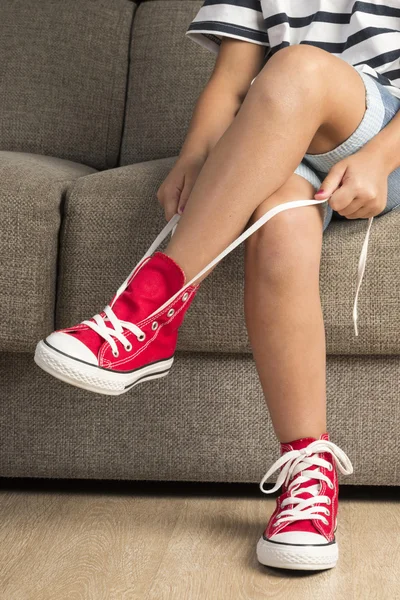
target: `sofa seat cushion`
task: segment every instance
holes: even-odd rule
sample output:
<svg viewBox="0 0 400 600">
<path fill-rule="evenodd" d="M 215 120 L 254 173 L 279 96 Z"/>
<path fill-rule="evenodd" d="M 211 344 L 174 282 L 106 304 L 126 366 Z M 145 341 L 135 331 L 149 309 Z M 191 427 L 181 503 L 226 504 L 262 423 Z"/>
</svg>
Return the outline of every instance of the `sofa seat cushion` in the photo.
<svg viewBox="0 0 400 600">
<path fill-rule="evenodd" d="M 0 208 L 1 212 L 0 231 L 0 300 L 2 315 L 0 321 L 0 351 L 32 351 L 37 341 L 54 326 L 54 310 L 60 212 L 65 193 L 71 182 L 84 175 L 95 172 L 92 168 L 65 160 L 38 155 L 1 151 L 0 156 Z"/>
<path fill-rule="evenodd" d="M 174 157 L 140 163 L 95 174 L 77 180 L 67 195 L 62 234 L 57 322 L 58 328 L 73 325 L 101 311 L 134 266 L 138 262 L 165 224 L 165 217 L 155 194 L 175 162 Z M 358 314 L 359 336 L 355 337 L 352 316 L 358 262 L 367 227 L 367 220 L 333 221 L 324 236 L 320 281 L 321 295 L 326 329 L 327 353 L 332 354 L 400 354 L 400 322 L 399 318 L 400 290 L 400 210 L 373 220 L 366 270 L 359 298 Z M 243 305 L 244 273 L 244 248 L 242 244 L 219 263 L 212 274 L 204 280 L 180 330 L 178 349 L 184 351 L 226 352 L 247 353 L 251 351 L 245 325 Z"/>
</svg>

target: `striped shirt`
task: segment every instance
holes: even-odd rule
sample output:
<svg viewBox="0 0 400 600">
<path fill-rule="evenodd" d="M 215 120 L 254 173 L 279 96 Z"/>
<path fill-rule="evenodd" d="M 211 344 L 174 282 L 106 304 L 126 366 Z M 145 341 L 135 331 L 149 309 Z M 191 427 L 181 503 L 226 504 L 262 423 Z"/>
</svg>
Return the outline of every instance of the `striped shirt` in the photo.
<svg viewBox="0 0 400 600">
<path fill-rule="evenodd" d="M 206 0 L 203 4 L 188 28 L 185 35 L 205 48 L 217 54 L 222 37 L 230 37 L 265 46 L 264 65 L 270 56 L 283 47 L 298 44 L 309 44 L 325 50 L 343 59 L 358 70 L 372 75 L 395 96 L 400 98 L 400 2 L 396 0 L 378 0 L 366 2 L 351 0 Z"/>
</svg>

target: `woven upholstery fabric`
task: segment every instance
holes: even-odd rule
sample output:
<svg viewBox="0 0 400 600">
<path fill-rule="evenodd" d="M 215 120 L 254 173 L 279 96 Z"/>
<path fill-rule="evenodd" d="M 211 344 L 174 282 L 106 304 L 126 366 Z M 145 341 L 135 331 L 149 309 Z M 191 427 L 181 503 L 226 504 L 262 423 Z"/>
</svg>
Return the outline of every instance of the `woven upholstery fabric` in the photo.
<svg viewBox="0 0 400 600">
<path fill-rule="evenodd" d="M 139 385 L 118 398 L 96 395 L 60 382 L 42 371 L 34 364 L 32 355 L 2 354 L 0 358 L 0 427 L 0 476 L 66 478 L 238 482 L 253 482 L 257 484 L 279 455 L 279 447 L 263 397 L 252 357 L 247 356 L 178 353 L 169 377 Z M 354 467 L 354 474 L 346 478 L 339 472 L 339 483 L 354 485 L 400 485 L 400 457 L 398 445 L 400 357 L 346 357 L 330 356 L 327 361 L 327 422 L 331 440 L 347 453 Z M 267 483 L 277 481 L 275 473 Z"/>
<path fill-rule="evenodd" d="M 196 45 L 185 37 L 185 31 L 201 5 L 200 1 L 186 2 L 179 0 L 151 0 L 140 4 L 135 14 L 132 38 L 130 71 L 125 124 L 120 164 L 124 165 L 142 161 L 172 156 L 178 154 L 183 143 L 195 104 L 208 79 L 215 61 L 215 55 Z"/>
<path fill-rule="evenodd" d="M 1 4 L 0 28 L 0 150 L 11 150 L 49 155 L 84 163 L 99 169 L 116 165 L 120 145 L 124 111 L 130 34 L 134 4 L 129 0 L 66 0 L 59 2 L 52 0 L 15 0 Z"/>
<path fill-rule="evenodd" d="M 165 224 L 164 213 L 156 197 L 156 191 L 176 161 L 176 157 L 144 162 L 99 173 L 77 180 L 67 197 L 62 237 L 57 323 L 58 327 L 71 326 L 103 309 L 128 274 L 137 263 Z M 328 354 L 398 354 L 400 350 L 399 290 L 400 286 L 400 211 L 395 211 L 373 221 L 366 272 L 359 300 L 359 337 L 354 336 L 352 312 L 356 281 L 357 266 L 368 220 L 333 221 L 324 237 L 320 287 L 326 328 Z M 213 273 L 204 280 L 179 332 L 178 349 L 185 351 L 226 352 L 250 353 L 250 347 L 245 325 L 243 305 L 244 277 L 244 248 L 242 244 L 219 263 Z"/>
<path fill-rule="evenodd" d="M 54 313 L 58 236 L 60 220 L 60 207 L 65 191 L 70 183 L 79 177 L 94 172 L 92 168 L 59 159 L 20 153 L 0 152 L 0 209 L 1 213 L 0 228 L 0 302 L 2 314 L 0 321 L 0 350 L 26 352 L 32 350 L 39 339 L 54 326 Z"/>
</svg>

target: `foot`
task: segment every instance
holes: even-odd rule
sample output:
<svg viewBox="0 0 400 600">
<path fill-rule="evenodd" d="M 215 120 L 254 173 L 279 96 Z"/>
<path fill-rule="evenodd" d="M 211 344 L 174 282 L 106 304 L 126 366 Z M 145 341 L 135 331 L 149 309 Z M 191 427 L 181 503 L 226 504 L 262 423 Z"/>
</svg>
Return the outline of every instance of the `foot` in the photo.
<svg viewBox="0 0 400 600">
<path fill-rule="evenodd" d="M 342 473 L 348 475 L 354 471 L 347 455 L 337 446 L 329 441 L 329 433 L 323 433 L 318 440 L 312 437 L 299 439 L 289 443 L 281 443 L 281 456 L 265 475 L 260 484 L 260 489 L 265 493 L 272 493 L 282 486 L 282 493 L 277 499 L 277 505 L 262 536 L 257 543 L 257 558 L 260 563 L 272 567 L 300 570 L 320 570 L 332 568 L 336 565 L 338 558 L 338 548 L 336 536 L 339 488 L 336 467 L 336 462 Z M 263 485 L 270 475 L 281 467 L 281 471 L 274 487 L 269 490 L 264 490 Z"/>
<path fill-rule="evenodd" d="M 181 268 L 169 257 L 161 252 L 156 252 L 153 256 L 144 258 L 136 267 L 101 313 L 72 327 L 57 330 L 37 344 L 34 361 L 44 370 L 62 381 L 100 394 L 117 395 L 124 393 L 140 382 L 162 377 L 167 375 L 172 365 L 178 334 L 178 329 L 199 286 L 185 286 L 185 275 Z"/>
</svg>

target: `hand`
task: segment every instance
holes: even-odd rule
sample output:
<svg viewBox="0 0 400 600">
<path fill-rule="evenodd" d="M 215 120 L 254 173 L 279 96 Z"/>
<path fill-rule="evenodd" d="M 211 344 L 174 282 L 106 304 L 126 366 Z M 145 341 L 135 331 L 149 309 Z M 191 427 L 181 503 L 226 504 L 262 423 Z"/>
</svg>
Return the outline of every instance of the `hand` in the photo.
<svg viewBox="0 0 400 600">
<path fill-rule="evenodd" d="M 202 155 L 197 156 L 185 157 L 179 158 L 158 190 L 156 195 L 161 205 L 163 206 L 166 220 L 169 221 L 178 211 L 181 215 L 183 211 L 194 184 L 206 160 L 206 156 Z"/>
<path fill-rule="evenodd" d="M 332 209 L 348 219 L 367 218 L 373 217 L 381 213 L 386 206 L 387 200 L 388 185 L 387 180 L 390 173 L 385 163 L 376 152 L 365 151 L 362 149 L 354 154 L 340 161 L 333 166 L 321 185 L 322 192 L 317 192 L 313 198 L 320 200 L 331 196 L 328 203 Z"/>
</svg>

